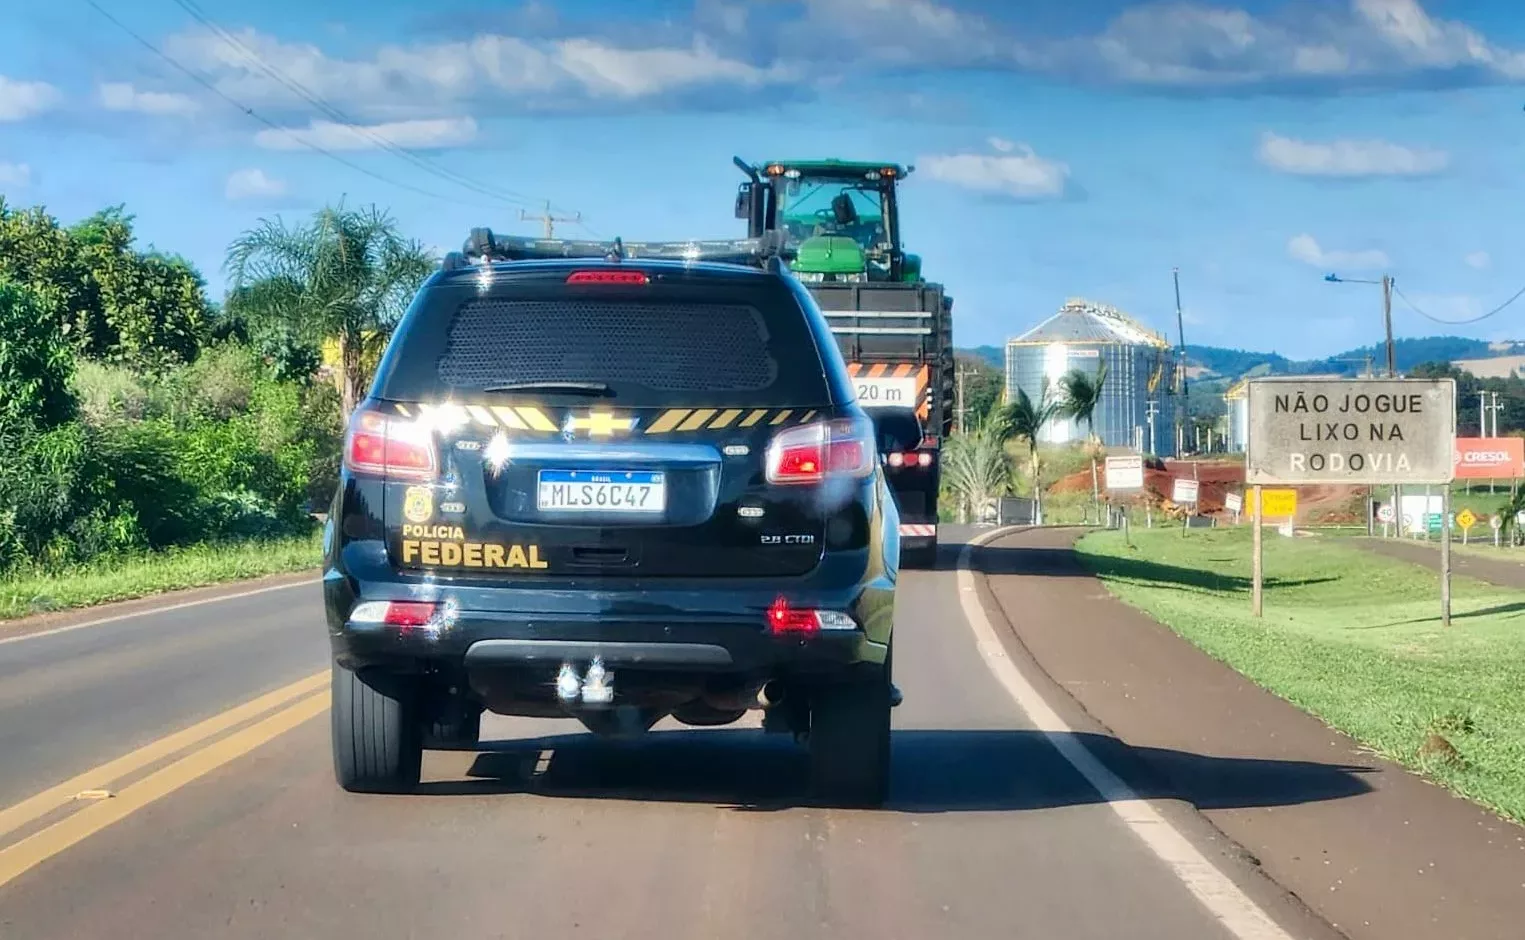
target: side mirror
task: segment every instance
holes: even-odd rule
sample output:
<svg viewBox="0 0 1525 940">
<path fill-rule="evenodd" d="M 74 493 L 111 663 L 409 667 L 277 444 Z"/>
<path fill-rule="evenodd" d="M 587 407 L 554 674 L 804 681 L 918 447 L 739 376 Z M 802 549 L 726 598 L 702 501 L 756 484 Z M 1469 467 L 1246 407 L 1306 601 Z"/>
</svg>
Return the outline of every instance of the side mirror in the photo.
<svg viewBox="0 0 1525 940">
<path fill-rule="evenodd" d="M 902 407 L 869 408 L 868 413 L 874 423 L 879 451 L 883 454 L 914 451 L 919 447 L 924 437 L 924 429 L 914 409 Z"/>
<path fill-rule="evenodd" d="M 738 194 L 735 201 L 735 218 L 748 220 L 752 219 L 755 195 L 751 181 L 740 184 Z"/>
</svg>

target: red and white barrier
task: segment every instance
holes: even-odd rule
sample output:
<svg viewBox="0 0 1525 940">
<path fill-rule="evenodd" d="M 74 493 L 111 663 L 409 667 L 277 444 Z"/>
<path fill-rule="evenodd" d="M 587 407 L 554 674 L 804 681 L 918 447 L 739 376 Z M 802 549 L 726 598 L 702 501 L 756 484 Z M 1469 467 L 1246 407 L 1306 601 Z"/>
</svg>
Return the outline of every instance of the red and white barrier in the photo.
<svg viewBox="0 0 1525 940">
<path fill-rule="evenodd" d="M 899 524 L 899 534 L 904 537 L 934 537 L 938 528 L 935 524 Z"/>
</svg>

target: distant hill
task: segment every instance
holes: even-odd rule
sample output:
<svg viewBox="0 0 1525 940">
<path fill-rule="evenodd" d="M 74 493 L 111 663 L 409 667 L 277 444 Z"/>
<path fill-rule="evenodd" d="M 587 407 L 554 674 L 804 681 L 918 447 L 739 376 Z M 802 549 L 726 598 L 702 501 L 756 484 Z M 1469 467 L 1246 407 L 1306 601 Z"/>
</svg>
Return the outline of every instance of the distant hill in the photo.
<svg viewBox="0 0 1525 940">
<path fill-rule="evenodd" d="M 1195 378 L 1220 378 L 1234 380 L 1249 375 L 1337 374 L 1355 376 L 1365 370 L 1368 356 L 1374 370 L 1380 374 L 1386 363 L 1385 343 L 1378 342 L 1368 346 L 1345 351 L 1323 359 L 1293 360 L 1279 354 L 1188 344 L 1186 348 L 1189 365 L 1193 367 L 1187 374 Z M 1491 358 L 1525 353 L 1525 343 L 1498 343 L 1452 336 L 1395 339 L 1394 347 L 1396 363 L 1399 371 L 1407 371 L 1422 363 Z M 1004 351 L 1001 347 L 986 345 L 958 351 L 986 361 L 999 368 L 1004 367 Z"/>
</svg>

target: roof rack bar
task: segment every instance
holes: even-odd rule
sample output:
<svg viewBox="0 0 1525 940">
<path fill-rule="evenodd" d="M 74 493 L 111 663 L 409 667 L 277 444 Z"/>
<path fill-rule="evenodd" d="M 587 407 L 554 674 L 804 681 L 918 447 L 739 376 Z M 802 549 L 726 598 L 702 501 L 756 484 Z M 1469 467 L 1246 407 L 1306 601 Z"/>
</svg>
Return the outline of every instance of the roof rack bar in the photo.
<svg viewBox="0 0 1525 940">
<path fill-rule="evenodd" d="M 598 259 L 614 262 L 637 259 L 670 260 L 725 263 L 773 269 L 792 259 L 794 252 L 786 246 L 781 233 L 771 233 L 766 237 L 736 240 L 710 240 L 625 242 L 618 237 L 610 241 L 552 239 L 496 234 L 487 228 L 473 228 L 455 265 L 574 258 Z"/>
</svg>

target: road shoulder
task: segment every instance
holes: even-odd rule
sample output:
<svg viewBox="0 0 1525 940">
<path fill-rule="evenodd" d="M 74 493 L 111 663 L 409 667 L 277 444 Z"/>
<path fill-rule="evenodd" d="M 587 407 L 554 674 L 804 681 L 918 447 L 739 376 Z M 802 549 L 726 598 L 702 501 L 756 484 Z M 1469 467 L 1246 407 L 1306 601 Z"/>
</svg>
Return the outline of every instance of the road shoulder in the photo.
<svg viewBox="0 0 1525 940">
<path fill-rule="evenodd" d="M 110 602 L 0 621 L 0 642 L 41 634 L 84 627 L 151 614 L 169 609 L 206 604 L 263 591 L 316 582 L 320 573 L 318 568 L 225 582 L 201 587 L 166 591 L 128 600 Z"/>
<path fill-rule="evenodd" d="M 1386 939 L 1516 937 L 1525 912 L 1525 830 L 1360 749 L 1354 741 L 1250 682 L 1144 615 L 1114 599 L 1071 552 L 1078 530 L 1027 530 L 998 540 L 975 554 L 975 567 L 985 572 L 985 606 L 996 622 L 1009 624 L 1014 644 L 1070 699 L 1064 704 L 1125 742 L 1117 755 L 1102 755 L 1146 795 L 1190 804 L 1217 830 L 1226 865 L 1248 856 L 1264 873 L 1349 937 Z M 1359 779 L 1367 792 L 1335 798 L 1329 782 L 1334 774 Z M 1212 840 L 1214 833 L 1198 828 L 1197 837 Z M 1243 850 L 1241 854 L 1221 844 L 1229 839 Z"/>
</svg>

